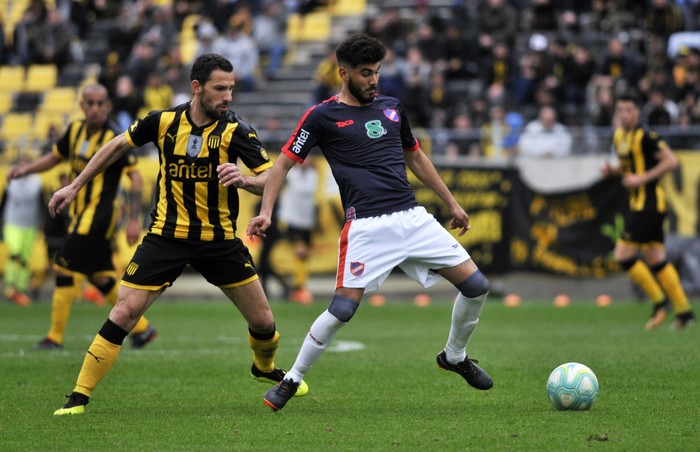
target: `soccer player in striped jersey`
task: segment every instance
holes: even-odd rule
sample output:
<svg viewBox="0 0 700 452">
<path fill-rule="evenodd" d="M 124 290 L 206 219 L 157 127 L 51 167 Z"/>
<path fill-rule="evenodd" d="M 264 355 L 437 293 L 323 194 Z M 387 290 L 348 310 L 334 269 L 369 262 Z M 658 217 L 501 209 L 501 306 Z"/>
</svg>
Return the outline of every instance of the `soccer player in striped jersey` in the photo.
<svg viewBox="0 0 700 452">
<path fill-rule="evenodd" d="M 620 125 L 614 133 L 613 146 L 619 164 L 614 166 L 607 163 L 602 168 L 603 176 L 622 175 L 622 183 L 629 191 L 629 208 L 625 213 L 625 227 L 622 237 L 617 241 L 614 252 L 615 258 L 630 277 L 649 297 L 653 304 L 652 314 L 644 327 L 649 331 L 661 326 L 666 319 L 669 302 L 673 305 L 676 315 L 670 329 L 680 330 L 692 325 L 696 319 L 688 301 L 675 266 L 668 260 L 665 252 L 663 224 L 667 211 L 667 199 L 659 181 L 662 176 L 678 167 L 678 161 L 667 144 L 654 132 L 643 129 L 640 125 L 640 111 L 638 98 L 633 93 L 623 93 L 616 101 L 615 113 Z"/>
<path fill-rule="evenodd" d="M 115 202 L 122 174 L 127 173 L 131 183 L 129 195 L 129 220 L 126 226 L 127 239 L 130 244 L 136 243 L 142 234 L 140 221 L 142 181 L 134 152 L 128 152 L 119 157 L 111 167 L 84 185 L 75 194 L 75 200 L 70 210 L 71 221 L 64 245 L 55 258 L 56 286 L 53 293 L 51 323 L 47 336 L 34 347 L 38 350 L 55 350 L 63 348 L 64 334 L 70 315 L 73 300 L 78 297 L 79 292 L 74 280 L 75 274 L 82 274 L 99 290 L 113 306 L 117 302 L 118 280 L 113 263 L 111 243 L 118 218 L 115 209 Z M 43 172 L 56 166 L 62 161 L 68 161 L 71 169 L 70 179 L 78 177 L 102 145 L 119 134 L 116 125 L 109 120 L 111 105 L 106 87 L 98 84 L 90 84 L 83 89 L 80 102 L 85 118 L 71 122 L 62 137 L 54 144 L 51 152 L 30 163 L 12 168 L 7 176 L 11 179 L 34 173 Z M 155 339 L 156 331 L 143 316 L 137 322 L 132 331 L 132 345 L 138 349 Z"/>
<path fill-rule="evenodd" d="M 192 100 L 168 110 L 150 112 L 145 118 L 136 120 L 128 129 L 105 144 L 82 172 L 71 184 L 55 193 L 49 203 L 49 211 L 53 215 L 69 205 L 83 186 L 135 147 L 151 142 L 159 149 L 160 168 L 156 184 L 156 202 L 148 232 L 129 263 L 122 280 L 117 303 L 89 348 L 75 387 L 66 404 L 53 414 L 58 415 L 83 413 L 93 391 L 117 359 L 124 339 L 150 305 L 177 279 L 187 264 L 202 274 L 208 282 L 218 287 L 234 304 L 248 323 L 248 342 L 253 353 L 252 375 L 256 380 L 273 384 L 282 380 L 285 372 L 274 365 L 279 338 L 272 313 L 247 248 L 235 234 L 239 205 L 238 188 L 260 195 L 272 164 L 254 129 L 230 109 L 234 77 L 232 64 L 220 55 L 204 54 L 196 58 L 191 71 Z M 245 176 L 236 164 L 239 158 L 255 175 Z M 303 395 L 309 390 L 303 383 L 299 395 Z"/>
<path fill-rule="evenodd" d="M 397 99 L 377 94 L 379 70 L 387 49 L 380 41 L 359 33 L 341 42 L 336 50 L 340 76 L 343 81 L 340 93 L 309 109 L 303 117 L 272 168 L 263 197 L 260 215 L 251 219 L 246 234 L 263 237 L 271 222 L 272 210 L 286 175 L 293 165 L 304 161 L 313 147 L 318 146 L 326 158 L 340 189 L 346 220 L 339 242 L 339 256 L 335 293 L 328 307 L 311 326 L 293 367 L 284 380 L 265 393 L 264 403 L 275 411 L 281 409 L 299 388 L 303 377 L 328 346 L 338 331 L 353 317 L 365 292 L 376 290 L 396 266 L 426 287 L 446 277 L 459 291 L 454 304 L 450 333 L 446 345 L 436 358 L 439 368 L 457 373 L 473 387 L 484 390 L 491 389 L 493 382 L 489 375 L 467 356 L 466 347 L 474 331 L 489 290 L 489 282 L 460 243 L 419 204 L 407 177 L 407 167 L 447 205 L 452 216 L 449 227 L 464 235 L 470 227 L 469 217 L 450 192 L 413 135 L 402 106 Z"/>
</svg>

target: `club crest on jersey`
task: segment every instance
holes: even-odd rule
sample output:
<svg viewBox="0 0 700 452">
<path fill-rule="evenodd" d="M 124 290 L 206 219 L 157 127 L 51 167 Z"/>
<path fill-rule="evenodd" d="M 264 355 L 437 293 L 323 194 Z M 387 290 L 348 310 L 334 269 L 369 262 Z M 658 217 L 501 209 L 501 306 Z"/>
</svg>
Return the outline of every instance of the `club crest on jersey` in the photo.
<svg viewBox="0 0 700 452">
<path fill-rule="evenodd" d="M 200 153 L 202 146 L 202 142 L 203 140 L 201 136 L 194 135 L 190 135 L 188 139 L 187 151 L 187 155 L 191 157 L 196 157 Z"/>
<path fill-rule="evenodd" d="M 354 276 L 358 277 L 364 274 L 365 266 L 365 264 L 361 262 L 351 262 L 350 265 L 350 271 Z"/>
<path fill-rule="evenodd" d="M 397 111 L 393 109 L 387 109 L 383 111 L 383 114 L 390 120 L 394 122 L 398 122 L 399 120 L 399 115 Z"/>
<path fill-rule="evenodd" d="M 221 141 L 221 136 L 219 135 L 210 135 L 207 139 L 207 145 L 209 149 L 215 149 L 219 148 Z"/>
</svg>

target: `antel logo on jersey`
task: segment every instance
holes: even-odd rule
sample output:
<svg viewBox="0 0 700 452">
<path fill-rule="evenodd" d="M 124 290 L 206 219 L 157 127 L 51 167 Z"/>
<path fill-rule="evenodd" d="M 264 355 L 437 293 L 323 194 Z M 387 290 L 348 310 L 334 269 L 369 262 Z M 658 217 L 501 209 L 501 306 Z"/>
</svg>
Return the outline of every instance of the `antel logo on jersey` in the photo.
<svg viewBox="0 0 700 452">
<path fill-rule="evenodd" d="M 309 138 L 310 134 L 309 132 L 302 128 L 299 133 L 293 144 L 292 149 L 293 153 L 299 154 L 301 151 L 303 146 L 307 140 Z"/>
<path fill-rule="evenodd" d="M 339 128 L 343 128 L 354 124 L 354 122 L 351 118 L 350 120 L 336 122 L 337 127 Z"/>
</svg>

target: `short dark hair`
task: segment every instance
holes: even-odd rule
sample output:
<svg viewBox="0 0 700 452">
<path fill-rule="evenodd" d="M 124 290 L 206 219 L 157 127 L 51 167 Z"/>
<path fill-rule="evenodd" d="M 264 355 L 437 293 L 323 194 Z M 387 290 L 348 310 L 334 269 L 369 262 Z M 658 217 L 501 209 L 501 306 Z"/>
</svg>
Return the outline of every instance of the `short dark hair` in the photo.
<svg viewBox="0 0 700 452">
<path fill-rule="evenodd" d="M 358 33 L 351 36 L 342 41 L 336 48 L 336 56 L 339 65 L 347 65 L 354 68 L 361 64 L 374 64 L 382 61 L 386 54 L 387 50 L 383 43 L 377 39 L 368 35 L 362 33 Z"/>
<path fill-rule="evenodd" d="M 640 105 L 640 99 L 636 92 L 631 90 L 627 90 L 617 96 L 617 101 L 619 101 L 632 102 L 635 106 L 639 107 Z"/>
<path fill-rule="evenodd" d="M 218 54 L 203 54 L 196 58 L 191 70 L 190 77 L 191 81 L 197 80 L 200 84 L 204 85 L 210 78 L 212 72 L 217 69 L 226 72 L 233 72 L 233 66 L 229 60 Z"/>
</svg>

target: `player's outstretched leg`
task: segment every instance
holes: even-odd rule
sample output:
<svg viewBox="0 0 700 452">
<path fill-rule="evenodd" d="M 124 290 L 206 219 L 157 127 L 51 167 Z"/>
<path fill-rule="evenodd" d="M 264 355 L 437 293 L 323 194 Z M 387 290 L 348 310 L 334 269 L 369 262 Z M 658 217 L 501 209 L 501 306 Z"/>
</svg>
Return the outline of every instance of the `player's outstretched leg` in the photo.
<svg viewBox="0 0 700 452">
<path fill-rule="evenodd" d="M 442 351 L 436 358 L 438 366 L 442 369 L 454 372 L 460 375 L 466 380 L 468 384 L 477 389 L 484 390 L 490 389 L 493 385 L 493 381 L 486 371 L 477 365 L 475 360 L 470 359 L 467 357 L 462 361 L 454 364 L 447 361 L 446 352 Z"/>
<path fill-rule="evenodd" d="M 270 372 L 264 372 L 256 367 L 255 363 L 253 363 L 251 369 L 251 377 L 258 382 L 276 385 L 283 381 L 286 371 L 279 368 L 275 368 Z M 306 395 L 309 391 L 308 385 L 302 380 L 298 385 L 297 389 L 294 396 L 299 397 Z"/>
<path fill-rule="evenodd" d="M 69 399 L 65 405 L 54 412 L 54 416 L 66 415 L 81 414 L 85 414 L 85 407 L 89 402 L 89 397 L 83 394 L 76 392 L 74 392 L 67 396 L 65 396 Z"/>
<path fill-rule="evenodd" d="M 286 404 L 297 392 L 300 386 L 299 384 L 289 379 L 283 380 L 265 393 L 264 398 L 264 404 L 269 407 L 274 411 L 280 411 Z"/>
</svg>

